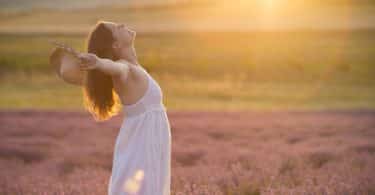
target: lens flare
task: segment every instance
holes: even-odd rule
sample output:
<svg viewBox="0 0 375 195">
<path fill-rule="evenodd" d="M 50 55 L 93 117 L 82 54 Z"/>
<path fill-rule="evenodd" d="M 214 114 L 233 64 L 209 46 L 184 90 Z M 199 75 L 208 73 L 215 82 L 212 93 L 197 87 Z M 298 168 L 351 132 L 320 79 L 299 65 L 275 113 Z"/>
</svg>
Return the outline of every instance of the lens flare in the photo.
<svg viewBox="0 0 375 195">
<path fill-rule="evenodd" d="M 142 182 L 144 178 L 144 171 L 142 170 L 137 170 L 132 177 L 131 177 L 125 181 L 124 186 L 124 191 L 130 194 L 137 194 L 135 193 L 139 192 Z"/>
</svg>

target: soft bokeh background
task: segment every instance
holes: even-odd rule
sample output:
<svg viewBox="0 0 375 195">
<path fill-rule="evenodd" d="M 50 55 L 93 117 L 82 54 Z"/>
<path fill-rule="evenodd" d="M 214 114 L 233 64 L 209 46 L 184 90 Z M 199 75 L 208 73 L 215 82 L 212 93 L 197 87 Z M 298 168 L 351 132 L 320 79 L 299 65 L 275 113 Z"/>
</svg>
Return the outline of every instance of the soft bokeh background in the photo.
<svg viewBox="0 0 375 195">
<path fill-rule="evenodd" d="M 113 145 L 123 118 L 122 114 L 104 123 L 96 123 L 83 107 L 81 88 L 65 83 L 57 77 L 48 63 L 48 58 L 53 46 L 48 43 L 52 40 L 65 42 L 84 52 L 85 37 L 98 19 L 122 23 L 137 31 L 136 46 L 140 62 L 161 85 L 172 128 L 172 194 L 375 194 L 375 111 L 375 2 L 370 0 L 238 0 L 234 1 L 216 0 L 109 0 L 105 1 L 97 0 L 0 0 L 0 194 L 105 194 L 112 165 Z"/>
</svg>

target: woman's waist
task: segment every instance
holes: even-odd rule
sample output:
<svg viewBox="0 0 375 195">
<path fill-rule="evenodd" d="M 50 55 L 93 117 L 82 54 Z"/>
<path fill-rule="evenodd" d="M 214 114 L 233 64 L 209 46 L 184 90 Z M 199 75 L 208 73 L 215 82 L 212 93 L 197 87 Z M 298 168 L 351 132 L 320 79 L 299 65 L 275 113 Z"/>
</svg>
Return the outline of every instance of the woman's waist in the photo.
<svg viewBox="0 0 375 195">
<path fill-rule="evenodd" d="M 166 108 L 163 102 L 155 103 L 148 103 L 140 102 L 139 104 L 132 106 L 124 106 L 123 108 L 124 112 L 127 116 L 128 117 L 132 117 L 140 115 L 145 113 L 151 111 L 155 110 L 166 111 Z"/>
</svg>

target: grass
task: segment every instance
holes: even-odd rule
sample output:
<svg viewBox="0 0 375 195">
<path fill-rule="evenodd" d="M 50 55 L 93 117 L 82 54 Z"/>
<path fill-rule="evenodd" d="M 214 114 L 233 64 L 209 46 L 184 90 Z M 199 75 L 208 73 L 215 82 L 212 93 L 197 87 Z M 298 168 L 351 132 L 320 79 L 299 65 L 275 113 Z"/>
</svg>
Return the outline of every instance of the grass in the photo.
<svg viewBox="0 0 375 195">
<path fill-rule="evenodd" d="M 140 33 L 136 40 L 136 47 L 140 61 L 160 84 L 163 90 L 166 106 L 171 109 L 184 110 L 196 109 L 215 110 L 235 110 L 250 109 L 261 110 L 284 109 L 353 109 L 374 108 L 375 92 L 374 88 L 375 60 L 373 56 L 375 39 L 371 36 L 374 31 L 330 31 L 306 32 L 284 32 L 242 33 L 238 32 L 174 33 Z M 79 35 L 31 34 L 27 35 L 4 34 L 0 36 L 0 67 L 1 73 L 0 96 L 0 108 L 9 109 L 26 108 L 63 109 L 82 109 L 81 87 L 66 84 L 57 78 L 48 64 L 48 55 L 52 48 L 47 40 L 58 40 L 66 42 L 83 52 L 85 36 Z"/>
<path fill-rule="evenodd" d="M 371 35 L 372 31 L 357 32 L 292 32 L 276 33 L 167 33 L 141 34 L 137 36 L 136 45 L 140 61 L 160 84 L 163 90 L 167 108 L 184 110 L 195 109 L 217 110 L 266 109 L 352 109 L 375 108 L 374 80 L 372 76 L 375 72 L 373 64 L 375 60 L 371 53 L 375 52 L 372 46 L 375 42 Z M 2 74 L 0 86 L 0 108 L 8 109 L 25 108 L 58 109 L 82 109 L 81 87 L 66 84 L 57 78 L 48 65 L 48 57 L 51 47 L 47 40 L 56 40 L 65 41 L 83 51 L 84 37 L 79 35 L 16 35 L 2 34 L 0 38 L 0 69 Z M 226 47 L 217 47 L 217 40 Z"/>
<path fill-rule="evenodd" d="M 374 104 L 373 100 L 375 95 L 371 86 L 364 86 L 330 85 L 317 87 L 313 84 L 285 83 L 251 83 L 227 80 L 222 81 L 214 80 L 206 80 L 202 79 L 198 80 L 193 78 L 181 79 L 175 77 L 169 78 L 156 77 L 164 91 L 164 98 L 166 106 L 171 109 L 184 110 L 192 110 L 196 109 L 209 110 L 237 110 L 250 109 L 261 110 L 284 109 L 338 109 L 373 108 Z M 9 78 L 0 85 L 0 107 L 4 109 L 37 108 L 44 109 L 59 109 L 63 110 L 72 109 L 83 109 L 82 102 L 81 88 L 71 85 L 65 83 L 52 76 L 43 74 L 41 75 L 34 75 L 33 79 L 29 80 L 25 79 L 15 82 L 16 78 Z"/>
</svg>

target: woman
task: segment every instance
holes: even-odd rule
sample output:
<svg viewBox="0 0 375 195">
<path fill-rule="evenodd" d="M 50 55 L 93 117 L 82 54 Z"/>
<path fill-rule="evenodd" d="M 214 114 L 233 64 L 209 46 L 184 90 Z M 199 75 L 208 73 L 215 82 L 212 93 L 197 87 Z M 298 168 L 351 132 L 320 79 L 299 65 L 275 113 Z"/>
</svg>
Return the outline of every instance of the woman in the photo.
<svg viewBox="0 0 375 195">
<path fill-rule="evenodd" d="M 115 143 L 112 172 L 109 183 L 108 190 L 109 195 L 126 195 L 130 194 L 151 195 L 170 195 L 170 189 L 171 135 L 169 122 L 163 102 L 163 96 L 160 86 L 138 62 L 134 46 L 135 33 L 124 25 L 106 21 L 99 21 L 89 35 L 87 42 L 88 53 L 79 53 L 80 69 L 86 71 L 83 83 L 85 107 L 92 113 L 97 120 L 106 120 L 117 113 L 119 105 L 122 106 L 125 116 Z"/>
</svg>

